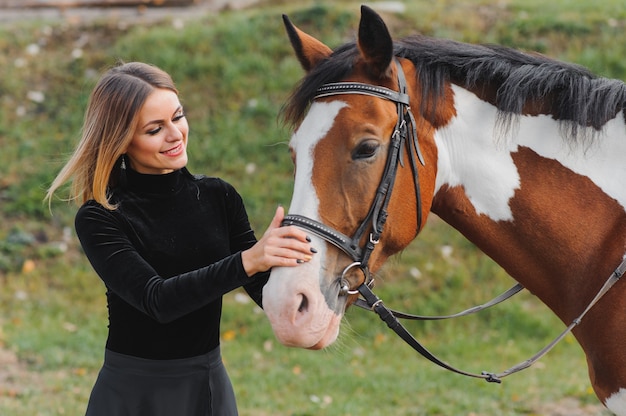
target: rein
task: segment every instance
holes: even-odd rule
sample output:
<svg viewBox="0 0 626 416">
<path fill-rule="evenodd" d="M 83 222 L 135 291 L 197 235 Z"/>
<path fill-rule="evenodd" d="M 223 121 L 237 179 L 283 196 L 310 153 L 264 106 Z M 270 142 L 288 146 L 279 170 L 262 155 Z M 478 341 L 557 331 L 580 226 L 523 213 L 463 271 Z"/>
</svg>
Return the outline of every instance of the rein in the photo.
<svg viewBox="0 0 626 416">
<path fill-rule="evenodd" d="M 401 65 L 394 59 L 398 73 L 398 92 L 384 87 L 354 82 L 342 82 L 325 84 L 317 90 L 313 100 L 334 95 L 353 94 L 369 95 L 394 102 L 397 107 L 398 120 L 391 136 L 389 150 L 384 171 L 373 202 L 367 215 L 352 237 L 346 235 L 318 221 L 299 215 L 285 215 L 282 225 L 295 225 L 312 233 L 337 247 L 354 261 L 344 269 L 339 280 L 340 287 L 339 296 L 358 295 L 363 296 L 354 302 L 356 306 L 373 311 L 399 336 L 416 351 L 432 362 L 452 372 L 471 377 L 484 379 L 489 382 L 501 383 L 502 378 L 529 367 L 546 354 L 578 324 L 586 314 L 600 299 L 626 272 L 626 257 L 609 277 L 596 295 L 580 315 L 560 334 L 549 344 L 529 359 L 499 373 L 485 372 L 476 374 L 457 369 L 436 357 L 413 337 L 398 319 L 427 320 L 439 320 L 469 315 L 495 305 L 509 298 L 523 289 L 521 284 L 516 285 L 489 302 L 452 315 L 442 316 L 424 316 L 407 314 L 390 309 L 372 292 L 373 278 L 368 267 L 369 258 L 380 238 L 388 215 L 387 210 L 399 164 L 403 167 L 402 151 L 406 144 L 414 180 L 417 209 L 417 230 L 422 227 L 422 206 L 417 161 L 424 166 L 425 162 L 419 146 L 414 117 L 410 109 L 406 80 Z M 360 268 L 365 277 L 356 290 L 351 289 L 346 276 L 349 270 L 356 267 Z M 359 245 L 369 227 L 371 230 L 364 246 Z"/>
<path fill-rule="evenodd" d="M 415 339 L 397 319 L 400 318 L 422 320 L 444 319 L 467 315 L 484 309 L 502 301 L 495 301 L 512 291 L 516 293 L 522 289 L 521 285 L 516 285 L 499 297 L 488 303 L 462 312 L 458 314 L 438 317 L 429 317 L 399 313 L 387 308 L 383 303 L 371 290 L 369 286 L 362 284 L 357 290 L 365 300 L 358 299 L 360 308 L 364 303 L 384 321 L 387 325 L 391 329 L 416 351 L 429 360 L 439 366 L 455 373 L 471 377 L 484 379 L 489 382 L 501 383 L 501 379 L 531 366 L 545 355 L 560 341 L 578 325 L 587 313 L 609 290 L 626 272 L 626 256 L 620 264 L 608 278 L 597 294 L 578 317 L 561 333 L 549 344 L 530 358 L 504 371 L 497 373 L 484 371 L 480 374 L 469 373 L 451 366 L 434 355 Z"/>
</svg>

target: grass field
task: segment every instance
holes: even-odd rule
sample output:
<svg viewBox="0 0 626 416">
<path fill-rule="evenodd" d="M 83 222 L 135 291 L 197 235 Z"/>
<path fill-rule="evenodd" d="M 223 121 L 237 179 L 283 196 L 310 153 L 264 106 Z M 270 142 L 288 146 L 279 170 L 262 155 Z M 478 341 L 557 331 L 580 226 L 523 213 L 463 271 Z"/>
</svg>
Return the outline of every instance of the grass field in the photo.
<svg viewBox="0 0 626 416">
<path fill-rule="evenodd" d="M 244 197 L 253 225 L 259 234 L 264 230 L 277 203 L 289 204 L 293 172 L 285 144 L 290 133 L 276 121 L 281 106 L 302 73 L 284 33 L 280 15 L 287 12 L 295 23 L 333 47 L 352 37 L 358 24 L 359 3 L 349 1 L 266 1 L 254 9 L 137 24 L 122 19 L 52 23 L 43 21 L 16 22 L 0 28 L 0 245 L 0 416 L 81 415 L 102 359 L 107 321 L 103 286 L 82 255 L 72 229 L 75 206 L 56 200 L 51 213 L 42 201 L 45 189 L 77 141 L 87 96 L 99 73 L 119 59 L 153 62 L 171 73 L 178 83 L 191 127 L 190 170 L 224 178 L 236 186 Z M 570 335 L 537 365 L 496 385 L 447 373 L 417 355 L 392 334 L 377 317 L 362 310 L 348 310 L 339 343 L 329 349 L 315 352 L 285 348 L 277 343 L 262 312 L 237 291 L 225 297 L 223 327 L 223 351 L 243 416 L 367 415 L 599 415 L 603 413 L 590 387 L 583 352 Z M 383 12 L 395 37 L 417 32 L 469 42 L 503 44 L 582 64 L 603 76 L 626 80 L 625 8 L 622 1 L 465 0 L 426 2 L 405 0 L 403 13 Z M 514 284 L 498 266 L 439 219 L 433 217 L 419 238 L 381 271 L 376 293 L 391 307 L 423 314 L 451 313 L 483 302 Z M 562 331 L 564 325 L 530 294 L 524 292 L 502 306 L 458 321 L 409 324 L 409 328 L 427 347 L 451 364 L 473 372 L 503 370 L 529 357 Z"/>
</svg>

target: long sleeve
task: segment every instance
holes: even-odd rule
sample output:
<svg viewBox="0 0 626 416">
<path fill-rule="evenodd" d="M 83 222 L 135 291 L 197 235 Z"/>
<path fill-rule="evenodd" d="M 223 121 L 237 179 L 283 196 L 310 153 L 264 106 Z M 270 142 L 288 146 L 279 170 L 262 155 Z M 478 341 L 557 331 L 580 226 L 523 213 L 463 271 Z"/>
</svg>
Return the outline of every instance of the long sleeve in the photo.
<svg viewBox="0 0 626 416">
<path fill-rule="evenodd" d="M 77 214 L 75 223 L 77 234 L 87 257 L 95 270 L 108 288 L 128 303 L 159 322 L 169 322 L 210 303 L 230 291 L 247 283 L 252 283 L 243 269 L 240 251 L 204 267 L 167 278 L 160 276 L 146 260 L 141 257 L 122 228 L 119 222 L 110 212 L 98 205 L 88 204 L 81 208 Z"/>
<path fill-rule="evenodd" d="M 256 241 L 250 226 L 243 202 L 238 195 L 234 195 L 234 201 L 232 211 L 233 217 L 232 222 L 235 224 L 234 228 L 236 231 L 232 241 L 231 248 L 231 252 L 239 252 L 251 247 Z M 267 282 L 269 278 L 269 271 L 265 271 L 257 274 L 243 286 L 247 293 L 255 302 L 258 306 L 262 308 L 262 291 L 263 287 Z"/>
</svg>

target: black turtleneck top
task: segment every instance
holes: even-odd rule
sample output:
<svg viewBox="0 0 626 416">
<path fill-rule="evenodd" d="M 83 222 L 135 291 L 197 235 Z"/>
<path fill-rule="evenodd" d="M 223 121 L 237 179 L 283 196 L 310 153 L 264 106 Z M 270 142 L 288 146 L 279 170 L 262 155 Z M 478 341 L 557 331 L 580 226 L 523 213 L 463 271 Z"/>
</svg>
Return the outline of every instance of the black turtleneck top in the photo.
<svg viewBox="0 0 626 416">
<path fill-rule="evenodd" d="M 268 278 L 267 272 L 249 278 L 242 267 L 241 252 L 256 243 L 241 197 L 232 186 L 220 179 L 190 175 L 186 169 L 163 175 L 144 175 L 127 169 L 124 184 L 112 190 L 112 203 L 118 204 L 116 210 L 108 210 L 95 201 L 88 201 L 79 210 L 75 219 L 76 231 L 86 256 L 106 286 L 109 317 L 109 330 L 106 348 L 115 352 L 150 359 L 172 359 L 192 357 L 206 353 L 219 345 L 222 295 L 242 285 L 260 306 L 262 289 Z"/>
</svg>

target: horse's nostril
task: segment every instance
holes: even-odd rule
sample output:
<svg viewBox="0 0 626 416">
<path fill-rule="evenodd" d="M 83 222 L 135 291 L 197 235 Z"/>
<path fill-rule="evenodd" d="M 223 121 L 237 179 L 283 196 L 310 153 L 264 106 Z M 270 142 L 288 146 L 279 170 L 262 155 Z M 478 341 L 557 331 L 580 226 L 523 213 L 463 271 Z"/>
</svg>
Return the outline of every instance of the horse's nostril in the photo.
<svg viewBox="0 0 626 416">
<path fill-rule="evenodd" d="M 301 294 L 302 298 L 301 302 L 298 308 L 298 312 L 303 313 L 301 312 L 305 312 L 308 308 L 308 298 L 303 294 Z"/>
</svg>

